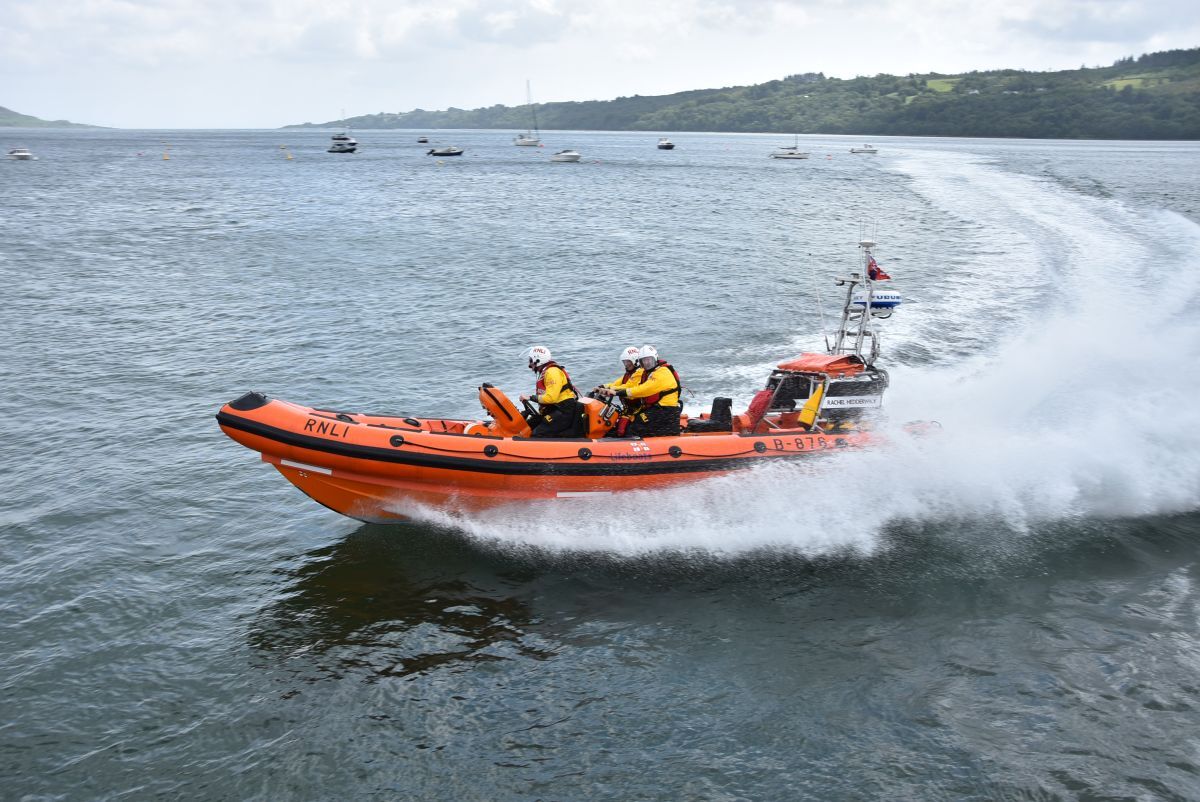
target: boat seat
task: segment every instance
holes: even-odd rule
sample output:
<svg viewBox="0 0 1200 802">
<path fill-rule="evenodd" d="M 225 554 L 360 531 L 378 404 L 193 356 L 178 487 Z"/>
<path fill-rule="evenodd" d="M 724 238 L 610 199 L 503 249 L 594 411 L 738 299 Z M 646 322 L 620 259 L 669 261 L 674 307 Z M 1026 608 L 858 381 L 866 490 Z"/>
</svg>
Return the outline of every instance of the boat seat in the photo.
<svg viewBox="0 0 1200 802">
<path fill-rule="evenodd" d="M 707 418 L 689 419 L 687 424 L 686 431 L 691 433 L 714 432 L 732 431 L 732 398 L 716 397 L 713 401 L 712 410 Z"/>
</svg>

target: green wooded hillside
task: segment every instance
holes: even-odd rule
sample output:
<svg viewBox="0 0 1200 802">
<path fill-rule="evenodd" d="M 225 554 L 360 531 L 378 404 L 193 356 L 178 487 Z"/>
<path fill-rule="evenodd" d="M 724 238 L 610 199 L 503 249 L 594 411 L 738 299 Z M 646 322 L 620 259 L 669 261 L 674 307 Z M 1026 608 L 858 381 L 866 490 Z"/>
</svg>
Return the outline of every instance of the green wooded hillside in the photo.
<svg viewBox="0 0 1200 802">
<path fill-rule="evenodd" d="M 74 123 L 64 120 L 48 121 L 29 115 L 21 114 L 10 109 L 0 106 L 0 127 L 49 128 L 97 128 L 94 126 Z"/>
<path fill-rule="evenodd" d="M 1200 139 L 1200 48 L 1162 52 L 1121 59 L 1111 66 L 1052 72 L 1000 70 L 952 75 L 935 74 L 838 79 L 811 72 L 757 85 L 691 91 L 659 96 L 635 96 L 603 101 L 545 103 L 537 106 L 538 121 L 543 129 L 764 132 L 790 132 L 814 134 L 918 135 L 993 137 L 1131 139 Z M 496 105 L 488 108 L 374 114 L 347 119 L 353 128 L 483 128 L 524 129 L 528 123 L 528 108 Z M 308 123 L 287 128 L 313 127 Z"/>
</svg>

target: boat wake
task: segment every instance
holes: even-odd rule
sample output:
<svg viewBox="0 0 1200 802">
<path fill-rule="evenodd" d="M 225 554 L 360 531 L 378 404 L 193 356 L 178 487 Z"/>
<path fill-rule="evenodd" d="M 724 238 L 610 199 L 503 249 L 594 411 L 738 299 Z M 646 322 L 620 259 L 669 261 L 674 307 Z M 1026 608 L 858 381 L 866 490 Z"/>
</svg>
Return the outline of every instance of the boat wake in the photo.
<svg viewBox="0 0 1200 802">
<path fill-rule="evenodd" d="M 1200 298 L 1200 226 L 1174 213 L 1132 208 L 1116 200 L 1078 195 L 1047 181 L 1009 173 L 969 155 L 921 153 L 898 165 L 896 179 L 909 182 L 919 202 L 977 227 L 989 242 L 959 280 L 933 265 L 904 280 L 927 298 L 884 326 L 884 360 L 893 375 L 887 406 L 893 424 L 884 447 L 868 452 L 842 453 L 804 464 L 770 465 L 688 486 L 595 499 L 568 500 L 467 514 L 431 509 L 405 509 L 416 519 L 459 529 L 498 546 L 638 555 L 673 551 L 731 555 L 781 551 L 811 556 L 873 551 L 885 543 L 891 526 L 982 522 L 1009 542 L 1045 523 L 1096 518 L 1124 518 L 1189 511 L 1200 506 L 1200 331 L 1190 312 Z M 906 363 L 888 356 L 937 348 L 939 332 L 968 330 L 972 347 L 968 355 Z M 911 419 L 936 419 L 945 426 L 941 434 L 914 440 L 898 424 Z M 729 365 L 729 375 L 763 375 L 765 366 Z"/>
</svg>

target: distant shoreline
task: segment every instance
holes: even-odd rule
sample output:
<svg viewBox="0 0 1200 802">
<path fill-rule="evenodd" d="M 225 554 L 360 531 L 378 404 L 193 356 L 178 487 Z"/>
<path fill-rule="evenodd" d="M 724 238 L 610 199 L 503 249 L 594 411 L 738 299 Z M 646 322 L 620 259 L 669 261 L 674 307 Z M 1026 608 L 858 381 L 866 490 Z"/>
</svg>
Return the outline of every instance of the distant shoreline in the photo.
<svg viewBox="0 0 1200 802">
<path fill-rule="evenodd" d="M 828 78 L 822 73 L 804 73 L 756 85 L 693 90 L 664 95 L 535 104 L 542 130 L 605 131 L 771 133 L 866 136 L 896 136 L 1137 141 L 1200 141 L 1200 48 L 1153 53 L 1120 60 L 1109 66 L 1047 72 L 996 70 L 949 75 L 941 74 L 880 75 L 847 79 Z M 531 119 L 530 106 L 493 106 L 477 108 L 371 114 L 324 122 L 286 125 L 281 130 L 347 126 L 355 130 L 526 130 Z"/>
</svg>

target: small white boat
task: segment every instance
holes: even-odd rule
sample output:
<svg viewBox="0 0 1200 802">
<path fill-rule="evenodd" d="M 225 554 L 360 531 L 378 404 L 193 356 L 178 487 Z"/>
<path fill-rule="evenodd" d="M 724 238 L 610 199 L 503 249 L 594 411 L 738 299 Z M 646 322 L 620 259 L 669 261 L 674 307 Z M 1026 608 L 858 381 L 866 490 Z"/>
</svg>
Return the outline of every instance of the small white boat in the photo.
<svg viewBox="0 0 1200 802">
<path fill-rule="evenodd" d="M 429 140 L 427 136 L 421 136 L 417 138 L 417 143 L 424 144 L 428 144 Z"/>
<path fill-rule="evenodd" d="M 569 163 L 579 162 L 581 158 L 581 154 L 571 149 L 567 149 L 554 153 L 549 159 L 554 162 L 571 162 Z"/>
<path fill-rule="evenodd" d="M 326 151 L 330 153 L 355 153 L 358 145 L 357 141 L 349 136 L 347 132 L 332 135 L 330 147 Z"/>
<path fill-rule="evenodd" d="M 665 137 L 663 137 L 658 141 L 657 146 L 658 149 L 667 150 L 671 150 L 675 148 L 675 144 Z"/>
<path fill-rule="evenodd" d="M 790 159 L 795 160 L 804 159 L 808 159 L 810 154 L 808 152 L 800 150 L 798 144 L 798 135 L 795 135 L 794 144 L 791 146 L 782 146 L 776 149 L 773 153 L 769 154 L 769 157 L 775 159 Z"/>
<path fill-rule="evenodd" d="M 16 160 L 33 160 L 36 158 L 31 151 L 23 147 L 17 147 L 9 150 L 7 154 L 8 158 Z"/>
<path fill-rule="evenodd" d="M 443 147 L 430 149 L 427 153 L 427 155 L 442 157 L 457 156 L 461 156 L 465 151 L 461 148 L 453 146 L 449 146 L 447 147 Z"/>
<path fill-rule="evenodd" d="M 862 146 L 850 148 L 849 152 L 853 154 L 878 154 L 878 149 L 872 145 L 868 144 L 863 144 Z"/>
</svg>

